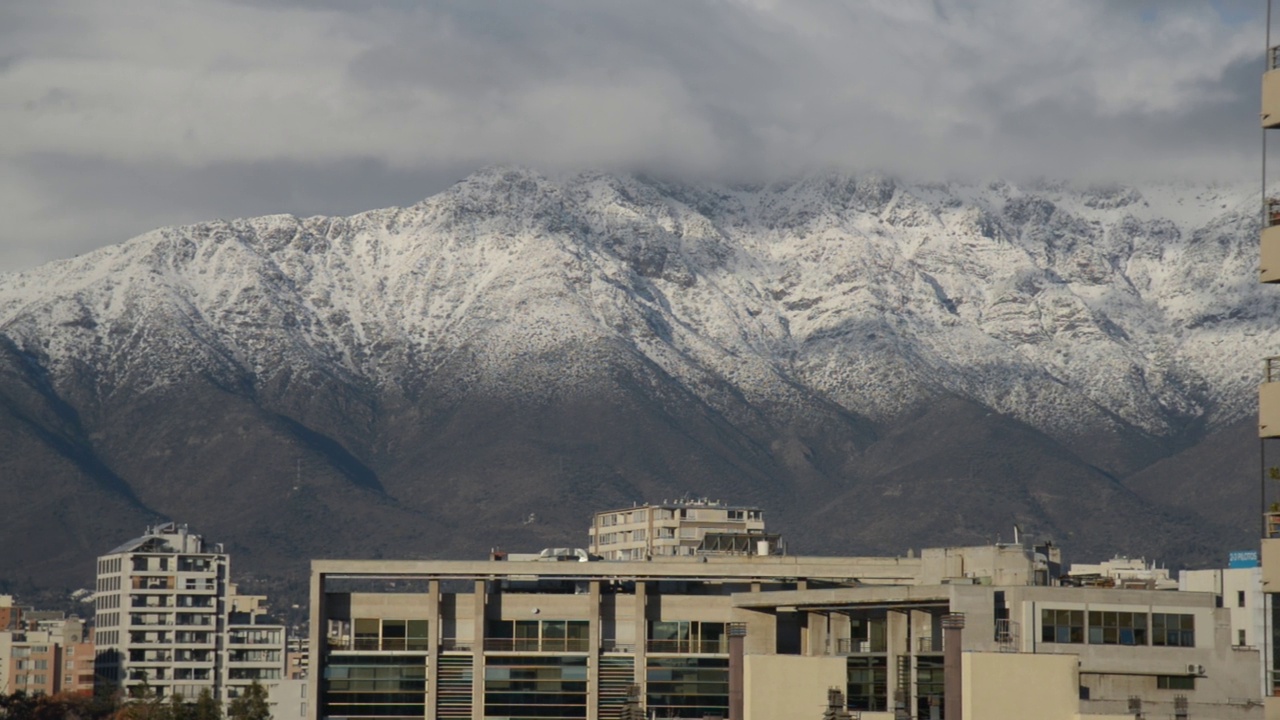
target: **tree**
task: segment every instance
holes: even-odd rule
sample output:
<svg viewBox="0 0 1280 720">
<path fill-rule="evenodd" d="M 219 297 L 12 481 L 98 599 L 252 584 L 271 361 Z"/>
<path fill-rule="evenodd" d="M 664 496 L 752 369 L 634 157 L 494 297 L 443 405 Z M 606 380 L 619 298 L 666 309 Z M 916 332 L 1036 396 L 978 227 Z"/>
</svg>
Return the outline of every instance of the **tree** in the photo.
<svg viewBox="0 0 1280 720">
<path fill-rule="evenodd" d="M 267 690 L 255 680 L 252 685 L 245 689 L 244 693 L 230 702 L 227 713 L 229 720 L 272 720 L 267 699 Z"/>
<path fill-rule="evenodd" d="M 131 686 L 128 693 L 129 697 L 114 716 L 116 720 L 168 720 L 169 709 L 158 695 L 144 678 L 142 684 L 137 686 Z"/>
<path fill-rule="evenodd" d="M 222 712 L 220 703 L 213 697 L 211 692 L 207 687 L 201 690 L 196 702 L 189 720 L 222 720 Z"/>
<path fill-rule="evenodd" d="M 33 720 L 38 700 L 37 696 L 30 695 L 21 689 L 9 695 L 0 694 L 0 717 L 4 720 Z"/>
<path fill-rule="evenodd" d="M 181 693 L 173 693 L 170 697 L 170 701 L 166 720 L 193 720 L 194 709 L 193 705 L 187 703 L 184 699 Z"/>
</svg>

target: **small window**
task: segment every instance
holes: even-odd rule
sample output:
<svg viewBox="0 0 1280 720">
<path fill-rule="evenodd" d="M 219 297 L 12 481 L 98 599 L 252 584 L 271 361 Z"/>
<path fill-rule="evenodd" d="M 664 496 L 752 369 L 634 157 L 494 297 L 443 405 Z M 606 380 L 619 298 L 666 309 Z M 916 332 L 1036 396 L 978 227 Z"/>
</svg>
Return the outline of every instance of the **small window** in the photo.
<svg viewBox="0 0 1280 720">
<path fill-rule="evenodd" d="M 1247 638 L 1245 629 L 1239 629 L 1238 632 L 1237 645 L 1242 647 L 1247 645 Z"/>
<path fill-rule="evenodd" d="M 1189 676 L 1174 676 L 1162 675 L 1157 677 L 1157 688 L 1164 690 L 1195 690 L 1195 677 Z"/>
<path fill-rule="evenodd" d="M 1246 607 L 1246 592 L 1242 590 L 1237 592 L 1237 607 L 1241 608 Z"/>
</svg>

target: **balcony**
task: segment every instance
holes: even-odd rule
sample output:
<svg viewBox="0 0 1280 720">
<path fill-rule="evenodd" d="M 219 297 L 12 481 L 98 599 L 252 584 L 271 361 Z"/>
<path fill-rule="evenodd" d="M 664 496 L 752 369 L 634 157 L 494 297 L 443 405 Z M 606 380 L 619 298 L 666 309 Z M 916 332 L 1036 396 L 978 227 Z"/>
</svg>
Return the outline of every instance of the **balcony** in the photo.
<svg viewBox="0 0 1280 720">
<path fill-rule="evenodd" d="M 1280 198 L 1268 198 L 1265 204 L 1264 221 L 1261 233 L 1259 270 L 1260 274 L 1259 278 L 1261 283 L 1275 283 L 1280 282 Z"/>
<path fill-rule="evenodd" d="M 647 641 L 647 650 L 651 653 L 689 654 L 723 654 L 728 652 L 728 644 L 726 640 L 689 638 L 690 639 L 651 639 Z"/>
<path fill-rule="evenodd" d="M 1261 107 L 1261 128 L 1273 128 L 1280 127 L 1280 46 L 1268 49 L 1267 65 L 1268 69 L 1264 74 L 1262 80 Z"/>
<path fill-rule="evenodd" d="M 558 652 L 581 653 L 589 652 L 589 643 L 588 639 L 568 638 L 534 638 L 489 638 L 484 641 L 484 647 L 485 651 L 504 652 Z"/>
<path fill-rule="evenodd" d="M 1261 539 L 1260 561 L 1262 578 L 1262 590 L 1266 593 L 1273 593 L 1280 592 L 1280 537 L 1272 536 Z M 1269 526 L 1271 518 L 1267 518 Z"/>
<path fill-rule="evenodd" d="M 1264 438 L 1280 437 L 1280 357 L 1269 357 L 1264 362 L 1264 376 L 1263 381 L 1259 388 L 1259 437 Z"/>
</svg>

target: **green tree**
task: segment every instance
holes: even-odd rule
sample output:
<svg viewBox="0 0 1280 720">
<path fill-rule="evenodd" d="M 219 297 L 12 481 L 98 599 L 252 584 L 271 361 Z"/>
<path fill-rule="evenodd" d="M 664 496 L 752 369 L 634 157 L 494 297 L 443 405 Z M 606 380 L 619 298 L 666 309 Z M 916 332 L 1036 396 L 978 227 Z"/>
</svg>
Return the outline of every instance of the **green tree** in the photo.
<svg viewBox="0 0 1280 720">
<path fill-rule="evenodd" d="M 229 720 L 272 720 L 267 699 L 267 690 L 255 680 L 254 683 L 245 689 L 244 693 L 230 702 L 227 713 Z"/>
<path fill-rule="evenodd" d="M 141 685 L 129 687 L 129 699 L 124 702 L 115 716 L 116 720 L 169 720 L 169 709 L 158 695 L 144 678 Z"/>
<path fill-rule="evenodd" d="M 213 697 L 211 691 L 207 688 L 203 688 L 197 699 L 191 716 L 191 720 L 222 720 L 222 711 L 220 703 Z"/>
<path fill-rule="evenodd" d="M 186 702 L 181 693 L 173 693 L 170 698 L 166 720 L 193 720 L 194 712 L 194 706 Z"/>
<path fill-rule="evenodd" d="M 38 702 L 38 696 L 28 695 L 25 691 L 19 690 L 9 695 L 0 694 L 0 717 L 4 720 L 33 720 Z"/>
</svg>

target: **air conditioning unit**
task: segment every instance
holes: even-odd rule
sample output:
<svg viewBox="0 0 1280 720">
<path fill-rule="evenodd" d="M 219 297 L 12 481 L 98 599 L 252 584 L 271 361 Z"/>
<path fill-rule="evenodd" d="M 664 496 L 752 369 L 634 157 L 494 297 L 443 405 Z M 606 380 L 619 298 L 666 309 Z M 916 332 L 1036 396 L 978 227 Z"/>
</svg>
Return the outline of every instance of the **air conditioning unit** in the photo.
<svg viewBox="0 0 1280 720">
<path fill-rule="evenodd" d="M 1194 664 L 1189 664 L 1186 671 L 1190 674 L 1196 674 L 1197 670 L 1197 666 Z"/>
</svg>

